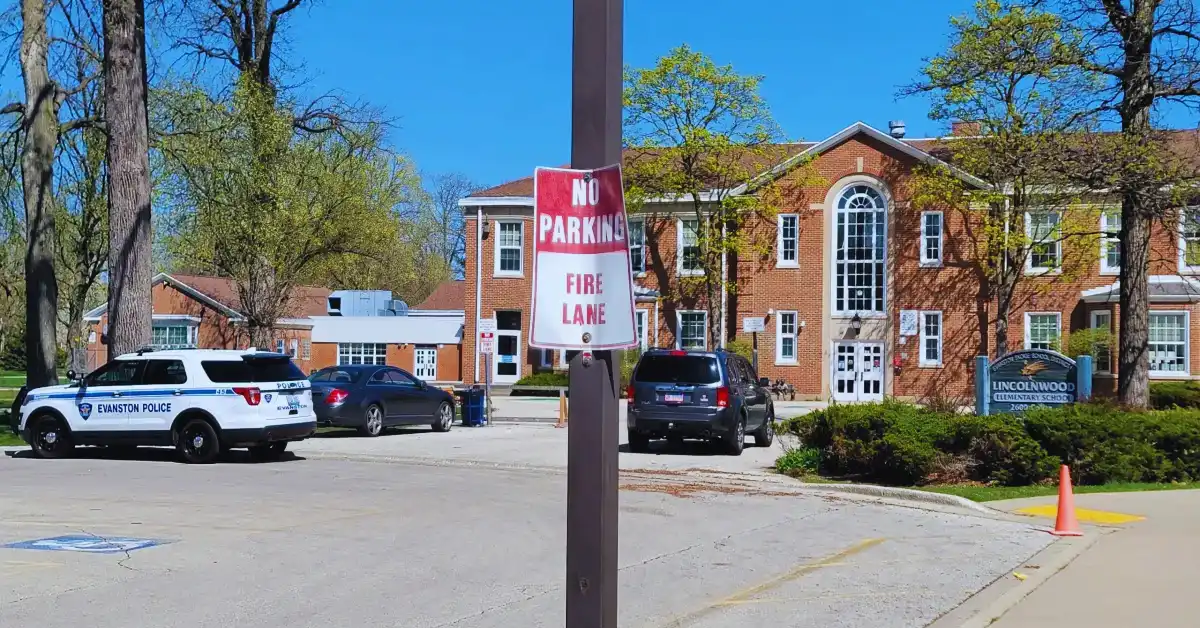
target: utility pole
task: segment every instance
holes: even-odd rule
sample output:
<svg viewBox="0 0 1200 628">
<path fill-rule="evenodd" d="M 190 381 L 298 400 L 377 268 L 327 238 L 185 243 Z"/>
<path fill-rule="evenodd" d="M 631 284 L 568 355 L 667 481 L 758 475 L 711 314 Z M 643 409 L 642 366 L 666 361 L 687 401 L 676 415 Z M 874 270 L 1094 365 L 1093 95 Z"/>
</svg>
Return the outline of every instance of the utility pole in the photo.
<svg viewBox="0 0 1200 628">
<path fill-rule="evenodd" d="M 566 583 L 566 628 L 617 628 L 619 403 L 617 392 L 618 380 L 613 351 L 580 352 L 570 361 L 569 382 L 571 401 L 569 406 Z M 576 169 L 593 169 L 621 162 L 622 52 L 623 0 L 574 0 L 573 23 L 572 139 L 571 166 Z"/>
</svg>

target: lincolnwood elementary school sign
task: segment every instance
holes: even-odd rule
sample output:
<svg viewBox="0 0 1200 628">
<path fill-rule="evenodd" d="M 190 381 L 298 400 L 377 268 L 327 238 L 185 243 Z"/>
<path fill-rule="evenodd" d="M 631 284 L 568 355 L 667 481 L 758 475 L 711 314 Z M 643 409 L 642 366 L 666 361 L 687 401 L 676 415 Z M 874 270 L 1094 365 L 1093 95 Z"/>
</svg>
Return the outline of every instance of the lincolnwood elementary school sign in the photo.
<svg viewBox="0 0 1200 628">
<path fill-rule="evenodd" d="M 976 372 L 981 375 L 976 384 L 976 406 L 978 414 L 989 414 L 1007 412 L 1020 412 L 1034 406 L 1059 406 L 1091 397 L 1091 356 L 1083 356 L 1077 361 L 1054 351 L 1034 349 L 1012 352 L 988 364 L 987 357 L 977 358 Z"/>
</svg>

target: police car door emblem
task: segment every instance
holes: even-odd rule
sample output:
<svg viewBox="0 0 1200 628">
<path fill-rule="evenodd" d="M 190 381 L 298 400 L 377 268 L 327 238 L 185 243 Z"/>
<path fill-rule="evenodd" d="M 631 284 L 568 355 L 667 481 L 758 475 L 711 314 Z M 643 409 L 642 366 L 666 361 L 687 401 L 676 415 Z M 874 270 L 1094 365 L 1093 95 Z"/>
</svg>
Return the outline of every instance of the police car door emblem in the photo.
<svg viewBox="0 0 1200 628">
<path fill-rule="evenodd" d="M 78 410 L 83 420 L 87 420 L 92 412 L 92 404 L 86 402 L 78 404 Z"/>
<path fill-rule="evenodd" d="M 264 395 L 264 402 L 269 403 L 271 402 L 272 398 L 272 394 L 268 393 Z"/>
</svg>

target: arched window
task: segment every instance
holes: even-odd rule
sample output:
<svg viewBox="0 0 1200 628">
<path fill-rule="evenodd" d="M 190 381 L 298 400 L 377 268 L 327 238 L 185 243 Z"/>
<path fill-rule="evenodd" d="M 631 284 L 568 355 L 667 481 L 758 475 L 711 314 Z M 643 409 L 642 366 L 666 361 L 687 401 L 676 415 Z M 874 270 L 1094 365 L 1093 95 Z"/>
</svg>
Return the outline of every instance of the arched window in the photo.
<svg viewBox="0 0 1200 628">
<path fill-rule="evenodd" d="M 846 187 L 837 198 L 835 225 L 835 249 L 834 312 L 840 314 L 863 313 L 884 313 L 886 210 L 886 201 L 876 189 L 868 185 L 857 184 Z"/>
</svg>

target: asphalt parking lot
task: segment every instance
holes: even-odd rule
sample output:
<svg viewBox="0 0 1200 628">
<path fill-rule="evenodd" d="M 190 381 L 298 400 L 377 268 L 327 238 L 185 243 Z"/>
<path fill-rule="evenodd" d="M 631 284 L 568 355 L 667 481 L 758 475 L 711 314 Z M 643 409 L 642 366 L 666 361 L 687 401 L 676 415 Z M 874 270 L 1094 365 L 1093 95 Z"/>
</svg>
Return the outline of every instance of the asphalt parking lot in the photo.
<svg viewBox="0 0 1200 628">
<path fill-rule="evenodd" d="M 67 537 L 33 546 L 116 550 L 112 553 L 0 548 L 0 626 L 52 628 L 87 624 L 94 627 L 185 626 L 190 628 L 346 626 L 465 627 L 562 627 L 566 475 L 548 468 L 471 467 L 378 459 L 373 462 L 306 457 L 302 446 L 284 462 L 252 465 L 245 456 L 207 467 L 178 464 L 168 450 L 141 450 L 132 458 L 107 458 L 86 450 L 78 460 L 42 461 L 11 453 L 0 458 L 0 545 Z M 620 625 L 625 628 L 780 626 L 924 626 L 1047 545 L 1051 538 L 1025 524 L 887 505 L 777 483 L 682 479 L 665 471 L 623 472 L 620 517 Z M 335 439 L 349 443 L 401 442 L 412 434 L 370 440 Z M 478 438 L 486 432 L 456 428 L 449 437 Z M 681 458 L 694 467 L 698 457 L 662 454 Z M 140 540 L 162 543 L 136 550 Z"/>
</svg>

